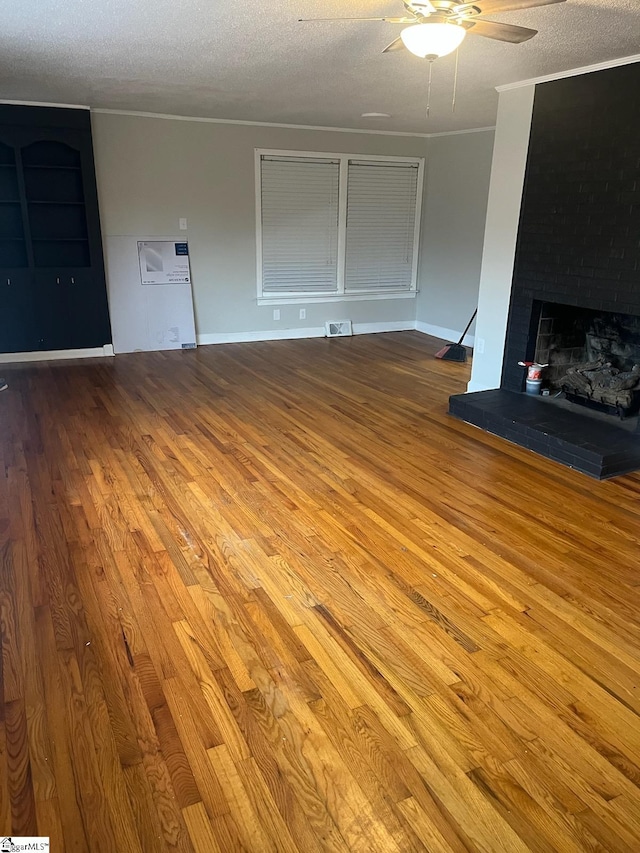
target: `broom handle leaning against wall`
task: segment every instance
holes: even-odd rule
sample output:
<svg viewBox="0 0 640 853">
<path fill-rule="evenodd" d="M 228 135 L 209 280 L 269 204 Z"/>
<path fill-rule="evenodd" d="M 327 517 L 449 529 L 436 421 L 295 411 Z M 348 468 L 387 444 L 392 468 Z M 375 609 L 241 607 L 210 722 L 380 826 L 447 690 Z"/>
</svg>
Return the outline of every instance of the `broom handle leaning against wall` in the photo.
<svg viewBox="0 0 640 853">
<path fill-rule="evenodd" d="M 476 308 L 470 320 L 462 334 L 458 342 L 459 346 L 462 343 L 477 314 L 477 308 Z"/>
</svg>

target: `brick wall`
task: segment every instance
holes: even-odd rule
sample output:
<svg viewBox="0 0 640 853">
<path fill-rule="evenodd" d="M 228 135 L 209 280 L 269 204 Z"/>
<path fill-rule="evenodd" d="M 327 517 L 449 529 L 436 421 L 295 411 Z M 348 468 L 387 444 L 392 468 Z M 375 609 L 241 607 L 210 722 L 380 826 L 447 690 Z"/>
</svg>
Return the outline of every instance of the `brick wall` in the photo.
<svg viewBox="0 0 640 853">
<path fill-rule="evenodd" d="M 522 390 L 525 374 L 516 362 L 533 358 L 541 304 L 548 301 L 598 310 L 640 315 L 640 64 L 635 64 L 537 85 L 536 90 L 503 368 L 502 388 Z"/>
</svg>

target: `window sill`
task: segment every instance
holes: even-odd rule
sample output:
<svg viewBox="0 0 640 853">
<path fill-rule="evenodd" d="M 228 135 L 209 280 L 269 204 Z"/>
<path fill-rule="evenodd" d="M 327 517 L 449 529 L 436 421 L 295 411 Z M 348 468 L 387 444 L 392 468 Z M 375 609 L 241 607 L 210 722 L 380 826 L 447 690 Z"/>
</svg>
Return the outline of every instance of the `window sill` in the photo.
<svg viewBox="0 0 640 853">
<path fill-rule="evenodd" d="M 417 296 L 418 290 L 413 291 L 391 292 L 376 292 L 362 293 L 314 295 L 308 294 L 277 295 L 261 296 L 257 297 L 257 305 L 262 306 L 292 304 L 302 304 L 359 301 L 371 301 L 397 299 L 412 299 Z"/>
</svg>

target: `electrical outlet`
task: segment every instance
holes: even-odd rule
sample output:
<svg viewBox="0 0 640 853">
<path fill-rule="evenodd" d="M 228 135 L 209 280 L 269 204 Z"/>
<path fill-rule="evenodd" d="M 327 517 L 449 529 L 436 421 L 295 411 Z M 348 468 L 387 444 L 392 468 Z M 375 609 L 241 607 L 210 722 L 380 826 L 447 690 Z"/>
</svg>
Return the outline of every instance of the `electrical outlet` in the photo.
<svg viewBox="0 0 640 853">
<path fill-rule="evenodd" d="M 306 310 L 305 308 L 301 308 L 299 311 L 299 319 L 306 319 Z"/>
<path fill-rule="evenodd" d="M 179 226 L 180 230 L 187 230 L 187 219 L 185 218 L 179 218 Z"/>
<path fill-rule="evenodd" d="M 485 338 L 476 338 L 474 342 L 474 349 L 475 353 L 479 354 L 483 354 L 485 350 Z"/>
<path fill-rule="evenodd" d="M 273 320 L 280 320 L 280 309 L 274 309 L 273 312 Z"/>
</svg>

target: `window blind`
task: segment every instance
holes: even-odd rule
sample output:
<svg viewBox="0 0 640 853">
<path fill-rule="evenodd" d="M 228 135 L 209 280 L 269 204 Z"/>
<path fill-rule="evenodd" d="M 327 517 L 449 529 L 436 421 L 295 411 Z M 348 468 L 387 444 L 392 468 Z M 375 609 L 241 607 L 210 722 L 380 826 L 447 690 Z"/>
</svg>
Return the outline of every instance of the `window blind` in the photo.
<svg viewBox="0 0 640 853">
<path fill-rule="evenodd" d="M 348 186 L 346 240 L 345 292 L 388 290 L 402 291 L 411 289 L 413 282 L 413 263 L 418 183 L 418 164 L 410 164 L 350 161 L 348 167 Z"/>
<path fill-rule="evenodd" d="M 267 294 L 310 293 L 316 292 L 331 293 L 337 291 L 338 201 L 340 168 L 338 160 L 302 159 L 264 156 L 261 162 L 262 258 L 262 293 Z"/>
</svg>

